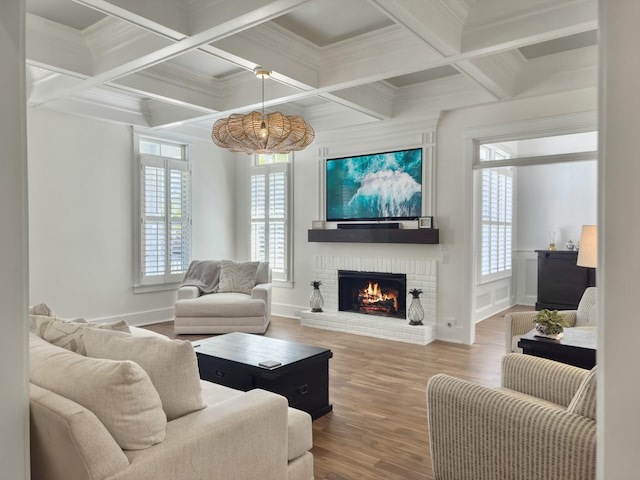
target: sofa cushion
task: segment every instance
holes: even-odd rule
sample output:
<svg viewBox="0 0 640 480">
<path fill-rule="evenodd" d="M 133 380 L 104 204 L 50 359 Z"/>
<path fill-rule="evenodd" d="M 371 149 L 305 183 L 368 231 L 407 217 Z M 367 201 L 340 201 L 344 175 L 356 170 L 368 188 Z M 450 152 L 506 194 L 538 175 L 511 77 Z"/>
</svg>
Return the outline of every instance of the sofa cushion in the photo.
<svg viewBox="0 0 640 480">
<path fill-rule="evenodd" d="M 85 407 L 95 414 L 122 449 L 137 450 L 147 448 L 164 440 L 166 433 L 166 416 L 162 408 L 161 400 L 149 377 L 141 366 L 131 361 L 118 361 L 86 357 L 49 343 L 30 333 L 30 381 L 35 384 L 65 397 Z"/>
<path fill-rule="evenodd" d="M 86 352 L 84 344 L 84 333 L 85 329 L 98 329 L 113 330 L 130 333 L 130 329 L 125 321 L 120 321 L 112 323 L 86 323 L 39 315 L 30 315 L 30 331 L 50 343 L 84 355 Z"/>
<path fill-rule="evenodd" d="M 257 299 L 253 299 L 250 295 L 232 292 L 230 293 L 218 293 L 203 295 L 197 299 L 182 300 L 178 300 L 175 304 L 174 308 L 176 317 L 223 317 L 227 318 L 244 317 L 264 317 L 266 310 L 266 304 L 263 300 Z"/>
<path fill-rule="evenodd" d="M 203 402 L 197 360 L 191 342 L 184 340 L 173 340 L 152 336 L 136 336 L 118 332 L 109 332 L 95 329 L 85 331 L 85 344 L 88 357 L 105 358 L 115 360 L 131 360 L 140 365 L 148 374 L 161 399 L 163 408 L 169 421 L 205 407 Z"/>
<path fill-rule="evenodd" d="M 252 289 L 255 285 L 258 265 L 258 262 L 244 262 L 240 263 L 230 262 L 223 262 L 221 266 L 220 276 L 220 280 L 218 288 L 218 292 L 236 292 L 250 294 Z"/>
</svg>

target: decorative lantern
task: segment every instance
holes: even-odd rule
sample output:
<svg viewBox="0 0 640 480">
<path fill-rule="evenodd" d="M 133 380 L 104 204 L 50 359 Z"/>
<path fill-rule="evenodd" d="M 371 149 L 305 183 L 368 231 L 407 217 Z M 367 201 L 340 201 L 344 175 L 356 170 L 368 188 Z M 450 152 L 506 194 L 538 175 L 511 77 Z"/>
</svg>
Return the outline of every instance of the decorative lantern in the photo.
<svg viewBox="0 0 640 480">
<path fill-rule="evenodd" d="M 313 289 L 309 300 L 312 313 L 313 312 L 321 312 L 323 311 L 322 307 L 324 306 L 324 301 L 321 293 L 319 288 L 322 283 L 321 281 L 314 281 L 310 282 Z"/>
<path fill-rule="evenodd" d="M 414 288 L 409 291 L 412 296 L 411 302 L 408 308 L 407 315 L 410 325 L 423 325 L 422 321 L 424 317 L 424 310 L 420 300 L 420 295 L 422 292 L 422 290 Z"/>
</svg>

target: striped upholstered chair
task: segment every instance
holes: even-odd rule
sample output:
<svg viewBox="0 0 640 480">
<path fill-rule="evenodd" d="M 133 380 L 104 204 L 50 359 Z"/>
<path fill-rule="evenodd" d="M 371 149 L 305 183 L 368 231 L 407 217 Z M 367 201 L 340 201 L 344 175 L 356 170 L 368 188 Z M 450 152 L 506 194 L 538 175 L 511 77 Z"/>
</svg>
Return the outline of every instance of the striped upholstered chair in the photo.
<svg viewBox="0 0 640 480">
<path fill-rule="evenodd" d="M 584 292 L 578 305 L 577 310 L 564 310 L 560 311 L 563 315 L 569 327 L 588 329 L 596 329 L 596 307 L 597 287 L 589 287 Z M 507 353 L 515 352 L 520 353 L 523 351 L 517 345 L 520 337 L 530 331 L 534 326 L 534 319 L 537 311 L 527 311 L 525 312 L 517 312 L 505 315 L 504 319 L 505 323 L 505 345 Z"/>
<path fill-rule="evenodd" d="M 595 401 L 596 379 L 596 367 L 591 371 L 528 355 L 509 354 L 504 357 L 502 367 L 502 387 L 488 388 L 443 374 L 434 375 L 427 384 L 427 403 L 430 443 L 435 480 L 595 480 L 596 444 Z"/>
</svg>

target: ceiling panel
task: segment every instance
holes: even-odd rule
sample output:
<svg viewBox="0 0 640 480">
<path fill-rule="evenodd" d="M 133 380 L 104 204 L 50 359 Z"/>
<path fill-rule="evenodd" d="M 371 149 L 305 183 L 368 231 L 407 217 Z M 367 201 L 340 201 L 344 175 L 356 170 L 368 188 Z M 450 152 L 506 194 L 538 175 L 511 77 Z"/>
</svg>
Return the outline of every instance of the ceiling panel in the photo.
<svg viewBox="0 0 640 480">
<path fill-rule="evenodd" d="M 239 67 L 214 55 L 202 51 L 196 50 L 185 53 L 177 57 L 173 58 L 170 62 L 198 74 L 213 77 L 221 78 L 240 71 Z"/>
<path fill-rule="evenodd" d="M 343 40 L 374 31 L 393 24 L 391 20 L 374 8 L 365 0 L 312 0 L 288 14 L 275 19 L 274 22 L 318 46 L 327 46 Z"/>
<path fill-rule="evenodd" d="M 26 0 L 26 9 L 27 12 L 69 27 L 78 30 L 83 30 L 97 22 L 105 17 L 105 15 L 89 8 L 84 7 L 70 0 Z"/>
<path fill-rule="evenodd" d="M 387 79 L 390 84 L 398 88 L 425 82 L 437 79 L 459 74 L 458 70 L 452 66 L 448 65 L 444 65 L 444 66 L 400 76 Z"/>
<path fill-rule="evenodd" d="M 528 59 L 538 58 L 544 56 L 571 50 L 588 46 L 592 46 L 597 44 L 597 30 L 593 30 L 551 40 L 523 47 L 519 49 L 523 56 Z"/>
<path fill-rule="evenodd" d="M 265 108 L 303 116 L 318 132 L 382 121 L 428 116 L 436 118 L 444 110 L 509 99 L 533 92 L 553 93 L 597 85 L 597 77 L 584 74 L 597 68 L 597 56 L 595 31 L 586 31 L 598 24 L 596 9 L 588 8 L 594 0 L 429 0 L 412 10 L 401 0 L 166 0 L 165 5 L 183 9 L 202 26 L 191 36 L 174 32 L 172 10 L 153 8 L 163 2 L 135 0 L 81 0 L 102 6 L 114 20 L 70 0 L 27 0 L 27 9 L 32 15 L 26 24 L 27 59 L 33 91 L 28 104 L 114 122 L 165 129 L 178 129 L 208 137 L 213 119 L 235 112 L 246 112 L 260 107 L 261 87 L 251 72 L 257 64 L 272 69 L 274 82 L 265 85 Z M 438 49 L 444 43 L 457 44 L 459 39 L 465 49 Z M 467 4 L 473 7 L 465 22 L 458 8 Z M 229 15 L 228 21 L 218 23 L 223 12 Z"/>
</svg>

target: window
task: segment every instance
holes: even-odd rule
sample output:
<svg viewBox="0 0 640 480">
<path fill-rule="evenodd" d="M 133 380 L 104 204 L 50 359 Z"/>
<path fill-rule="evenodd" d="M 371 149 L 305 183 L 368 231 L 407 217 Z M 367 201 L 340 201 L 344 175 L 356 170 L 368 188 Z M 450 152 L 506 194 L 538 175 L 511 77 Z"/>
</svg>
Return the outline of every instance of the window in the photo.
<svg viewBox="0 0 640 480">
<path fill-rule="evenodd" d="M 187 160 L 187 146 L 139 136 L 138 145 L 139 189 L 137 215 L 138 220 L 137 249 L 138 256 L 136 278 L 139 286 L 173 284 L 181 281 L 190 262 L 191 252 L 191 171 L 190 164 Z"/>
<path fill-rule="evenodd" d="M 290 192 L 289 173 L 291 166 L 289 154 L 276 154 L 270 155 L 260 154 L 255 156 L 255 166 L 252 167 L 250 183 L 251 195 L 250 208 L 251 222 L 250 255 L 252 260 L 269 262 L 274 281 L 291 282 L 290 256 L 289 204 Z"/>
<path fill-rule="evenodd" d="M 486 168 L 481 171 L 481 226 L 480 282 L 484 282 L 511 275 L 512 265 L 513 189 L 513 167 L 498 167 L 494 168 Z M 482 145 L 480 149 L 480 160 L 503 160 L 509 158 L 508 154 L 490 145 Z"/>
</svg>

